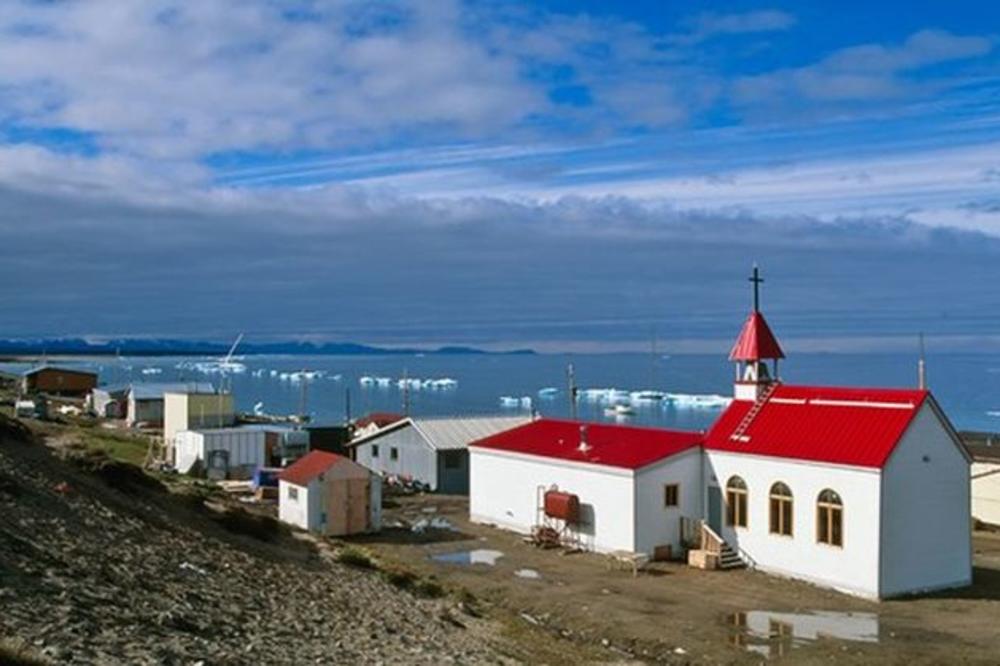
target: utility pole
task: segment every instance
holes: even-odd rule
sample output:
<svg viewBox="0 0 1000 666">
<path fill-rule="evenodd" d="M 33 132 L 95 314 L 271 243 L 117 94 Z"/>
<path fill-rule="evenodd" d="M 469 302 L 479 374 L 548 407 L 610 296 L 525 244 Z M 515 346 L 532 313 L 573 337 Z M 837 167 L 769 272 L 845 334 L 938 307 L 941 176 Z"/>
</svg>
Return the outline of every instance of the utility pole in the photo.
<svg viewBox="0 0 1000 666">
<path fill-rule="evenodd" d="M 300 423 L 304 423 L 306 418 L 307 398 L 307 382 L 308 382 L 305 369 L 302 369 L 300 376 L 300 382 L 301 386 L 300 393 L 299 418 Z"/>
<path fill-rule="evenodd" d="M 402 393 L 402 403 L 404 416 L 409 416 L 410 408 L 409 381 L 407 369 L 404 366 L 402 384 L 403 382 Z"/>
<path fill-rule="evenodd" d="M 575 378 L 575 373 L 573 364 L 569 363 L 567 367 L 568 392 L 570 411 L 570 416 L 572 420 L 577 420 L 577 390 Z"/>
<path fill-rule="evenodd" d="M 921 331 L 919 335 L 919 348 L 918 371 L 918 388 L 922 390 L 927 390 L 926 368 L 924 335 Z"/>
</svg>

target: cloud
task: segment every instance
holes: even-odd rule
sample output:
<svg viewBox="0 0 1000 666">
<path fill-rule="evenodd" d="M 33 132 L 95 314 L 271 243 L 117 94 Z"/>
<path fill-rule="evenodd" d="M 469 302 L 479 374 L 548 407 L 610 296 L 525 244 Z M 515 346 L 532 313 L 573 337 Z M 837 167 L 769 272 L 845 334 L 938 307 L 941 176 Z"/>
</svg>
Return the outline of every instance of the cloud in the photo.
<svg viewBox="0 0 1000 666">
<path fill-rule="evenodd" d="M 815 64 L 739 78 L 733 85 L 734 97 L 739 103 L 749 106 L 771 101 L 773 106 L 803 100 L 815 102 L 868 102 L 911 97 L 921 92 L 959 84 L 953 80 L 917 78 L 907 75 L 926 68 L 986 55 L 992 51 L 993 43 L 988 37 L 962 36 L 939 30 L 922 30 L 911 35 L 899 46 L 871 44 L 848 47 L 835 52 Z"/>
<path fill-rule="evenodd" d="M 717 36 L 779 31 L 788 30 L 796 24 L 796 16 L 780 10 L 769 9 L 738 13 L 723 14 L 712 12 L 702 13 L 685 21 L 690 30 L 688 34 L 676 36 L 675 39 L 683 43 L 696 43 Z"/>
<path fill-rule="evenodd" d="M 934 331 L 935 304 L 952 301 L 950 318 L 940 329 L 966 333 L 999 323 L 981 319 L 997 278 L 1000 241 L 978 234 L 931 228 L 897 215 L 820 219 L 807 215 L 762 215 L 743 208 L 678 207 L 664 201 L 625 197 L 567 196 L 546 201 L 475 196 L 421 199 L 352 186 L 329 186 L 306 190 L 190 186 L 161 189 L 153 177 L 144 191 L 111 186 L 129 174 L 95 156 L 91 176 L 77 187 L 29 188 L 28 182 L 68 171 L 56 161 L 82 159 L 52 154 L 19 184 L 0 186 L 0 297 L 6 303 L 0 322 L 7 334 L 67 333 L 225 335 L 240 329 L 260 335 L 303 334 L 388 342 L 453 341 L 496 344 L 530 340 L 632 340 L 656 321 L 666 339 L 725 335 L 738 324 L 745 301 L 743 273 L 757 259 L 782 287 L 767 298 L 786 335 L 904 334 L 911 330 Z M 841 300 L 843 293 L 857 294 L 849 309 Z M 30 273 L 30 298 L 23 297 L 25 275 Z M 948 290 L 963 284 L 961 300 Z M 925 288 L 919 303 L 908 296 Z"/>
<path fill-rule="evenodd" d="M 118 151 L 157 156 L 197 155 L 230 149 L 354 145 L 413 127 L 445 127 L 453 133 L 475 135 L 511 125 L 546 108 L 545 94 L 519 77 L 517 59 L 476 42 L 438 3 L 392 3 L 384 7 L 400 11 L 396 21 L 352 3 L 302 3 L 317 10 L 304 19 L 276 3 L 245 3 L 226 0 L 177 6 L 167 2 L 132 3 L 98 0 L 86 3 L 6 3 L 0 11 L 0 86 L 18 93 L 0 113 L 17 122 L 54 127 L 70 127 L 97 134 L 102 145 Z M 29 22 L 39 28 L 28 32 L 14 28 Z"/>
</svg>

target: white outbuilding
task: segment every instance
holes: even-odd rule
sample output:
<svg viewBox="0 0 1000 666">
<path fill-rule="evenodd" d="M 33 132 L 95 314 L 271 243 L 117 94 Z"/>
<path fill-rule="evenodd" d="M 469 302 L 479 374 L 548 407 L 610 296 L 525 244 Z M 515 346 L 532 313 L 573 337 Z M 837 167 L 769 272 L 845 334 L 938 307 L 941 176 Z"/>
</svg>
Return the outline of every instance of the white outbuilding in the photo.
<svg viewBox="0 0 1000 666">
<path fill-rule="evenodd" d="M 456 494 L 464 494 L 469 492 L 469 461 L 467 447 L 470 442 L 522 425 L 530 421 L 529 417 L 494 416 L 488 417 L 424 418 L 407 417 L 348 443 L 355 461 L 383 475 L 418 482 L 437 492 Z"/>
<path fill-rule="evenodd" d="M 560 518 L 559 530 L 585 550 L 652 554 L 659 548 L 677 553 L 681 550 L 681 516 L 696 516 L 700 511 L 701 433 L 542 419 L 473 443 L 470 450 L 470 520 L 492 524 L 527 535 L 550 519 Z M 575 517 L 553 515 L 551 503 L 566 498 L 578 507 Z"/>
<path fill-rule="evenodd" d="M 199 464 L 209 478 L 249 478 L 257 467 L 264 467 L 268 465 L 266 442 L 267 432 L 260 430 L 233 428 L 194 430 L 179 431 L 175 436 L 175 467 L 179 473 L 189 473 Z"/>
<path fill-rule="evenodd" d="M 328 536 L 337 536 L 379 531 L 381 521 L 381 480 L 379 476 L 345 457 L 323 451 L 312 451 L 281 472 L 279 476 L 279 519 L 289 524 Z"/>
</svg>

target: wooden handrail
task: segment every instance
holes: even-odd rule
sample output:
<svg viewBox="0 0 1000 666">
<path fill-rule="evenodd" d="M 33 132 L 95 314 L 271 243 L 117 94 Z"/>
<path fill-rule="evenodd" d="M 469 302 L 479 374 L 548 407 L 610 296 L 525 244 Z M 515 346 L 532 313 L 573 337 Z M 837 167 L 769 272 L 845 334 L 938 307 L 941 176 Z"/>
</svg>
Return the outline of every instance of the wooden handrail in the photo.
<svg viewBox="0 0 1000 666">
<path fill-rule="evenodd" d="M 701 527 L 701 549 L 713 554 L 721 554 L 722 548 L 724 542 L 722 538 L 710 527 L 706 523 L 702 522 Z"/>
</svg>

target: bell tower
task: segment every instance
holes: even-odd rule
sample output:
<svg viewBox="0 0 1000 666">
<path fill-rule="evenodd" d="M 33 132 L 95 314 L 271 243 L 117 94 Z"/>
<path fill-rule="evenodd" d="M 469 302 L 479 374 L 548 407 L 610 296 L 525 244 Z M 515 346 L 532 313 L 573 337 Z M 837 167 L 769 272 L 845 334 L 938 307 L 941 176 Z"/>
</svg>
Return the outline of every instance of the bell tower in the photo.
<svg viewBox="0 0 1000 666">
<path fill-rule="evenodd" d="M 755 401 L 769 386 L 778 381 L 778 360 L 785 357 L 781 348 L 760 310 L 760 286 L 764 281 L 760 274 L 758 266 L 754 264 L 751 278 L 753 299 L 751 312 L 746 320 L 729 356 L 729 360 L 735 363 L 736 377 L 734 392 L 735 399 Z M 773 362 L 770 369 L 767 363 L 768 359 Z"/>
</svg>

